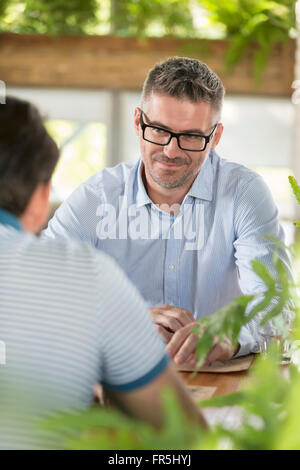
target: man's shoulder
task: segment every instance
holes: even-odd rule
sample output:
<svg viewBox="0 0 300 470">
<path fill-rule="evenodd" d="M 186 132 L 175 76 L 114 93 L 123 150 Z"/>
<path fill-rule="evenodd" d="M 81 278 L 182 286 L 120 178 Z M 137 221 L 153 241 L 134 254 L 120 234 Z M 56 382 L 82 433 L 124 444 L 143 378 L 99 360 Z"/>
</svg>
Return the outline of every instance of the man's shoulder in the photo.
<svg viewBox="0 0 300 470">
<path fill-rule="evenodd" d="M 99 272 L 106 272 L 113 267 L 114 261 L 106 254 L 94 248 L 87 243 L 80 243 L 71 240 L 39 239 L 31 235 L 24 235 L 24 237 L 20 237 L 14 247 L 14 253 L 19 253 L 24 261 L 24 268 L 26 268 L 26 263 L 32 261 L 37 270 L 45 271 L 54 273 L 59 272 L 60 276 L 71 274 L 74 279 L 82 277 L 89 278 L 92 284 L 98 282 L 95 278 Z"/>
<path fill-rule="evenodd" d="M 237 185 L 246 184 L 255 179 L 261 178 L 261 176 L 254 170 L 243 165 L 230 160 L 225 158 L 221 158 L 216 152 L 213 155 L 213 164 L 215 168 L 215 171 L 221 180 L 229 180 Z"/>
<path fill-rule="evenodd" d="M 112 167 L 108 167 L 101 170 L 92 176 L 82 184 L 86 187 L 93 191 L 103 191 L 103 190 L 112 192 L 117 190 L 121 190 L 124 186 L 133 176 L 137 167 L 137 163 L 128 163 L 124 162 Z"/>
</svg>

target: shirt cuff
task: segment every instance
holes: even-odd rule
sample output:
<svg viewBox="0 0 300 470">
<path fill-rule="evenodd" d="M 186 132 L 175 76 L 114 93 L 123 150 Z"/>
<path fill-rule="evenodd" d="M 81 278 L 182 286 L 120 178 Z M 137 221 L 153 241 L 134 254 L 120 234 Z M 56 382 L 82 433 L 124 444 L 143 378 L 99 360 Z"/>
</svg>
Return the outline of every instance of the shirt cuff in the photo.
<svg viewBox="0 0 300 470">
<path fill-rule="evenodd" d="M 240 345 L 239 351 L 232 357 L 234 358 L 238 358 L 238 357 L 247 355 L 253 353 L 258 353 L 259 351 L 259 346 L 257 342 L 253 337 L 247 327 L 243 326 L 241 329 L 238 339 L 238 341 Z"/>
<path fill-rule="evenodd" d="M 102 382 L 102 384 L 105 388 L 121 392 L 129 392 L 146 385 L 151 382 L 159 375 L 165 370 L 169 362 L 169 357 L 166 355 L 164 355 L 161 361 L 151 370 L 148 373 L 136 380 L 125 384 L 120 384 L 118 385 Z"/>
</svg>

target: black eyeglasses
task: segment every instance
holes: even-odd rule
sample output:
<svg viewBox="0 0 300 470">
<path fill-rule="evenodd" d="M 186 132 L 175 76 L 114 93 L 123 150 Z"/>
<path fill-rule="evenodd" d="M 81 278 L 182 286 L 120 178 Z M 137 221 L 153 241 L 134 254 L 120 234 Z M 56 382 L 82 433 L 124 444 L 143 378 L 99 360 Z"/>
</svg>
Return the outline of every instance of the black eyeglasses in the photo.
<svg viewBox="0 0 300 470">
<path fill-rule="evenodd" d="M 140 118 L 140 125 L 143 132 L 143 139 L 148 142 L 163 146 L 168 145 L 174 136 L 177 140 L 178 147 L 183 150 L 192 151 L 204 151 L 207 145 L 210 141 L 218 124 L 217 122 L 208 136 L 198 134 L 186 133 L 175 133 L 159 127 L 151 125 L 145 124 L 143 117 L 144 114 L 147 117 L 141 109 Z"/>
</svg>

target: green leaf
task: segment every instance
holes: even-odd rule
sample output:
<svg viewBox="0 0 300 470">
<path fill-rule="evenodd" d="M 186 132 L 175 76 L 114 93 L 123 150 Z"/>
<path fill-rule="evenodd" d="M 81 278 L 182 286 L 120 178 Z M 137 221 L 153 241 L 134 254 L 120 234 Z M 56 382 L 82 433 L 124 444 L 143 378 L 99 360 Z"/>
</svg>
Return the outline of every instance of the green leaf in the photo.
<svg viewBox="0 0 300 470">
<path fill-rule="evenodd" d="M 253 269 L 256 274 L 262 279 L 265 284 L 270 290 L 275 291 L 276 287 L 276 282 L 274 278 L 271 274 L 267 267 L 260 261 L 258 260 L 252 260 L 251 263 Z"/>
<path fill-rule="evenodd" d="M 247 316 L 247 323 L 254 319 L 258 314 L 266 309 L 271 303 L 274 297 L 273 293 L 265 292 L 264 295 L 263 299 L 251 309 Z"/>
<path fill-rule="evenodd" d="M 231 394 L 225 395 L 221 395 L 214 397 L 211 398 L 207 400 L 202 400 L 199 404 L 200 408 L 210 407 L 214 407 L 233 406 L 237 405 L 242 404 L 244 403 L 247 396 L 245 392 L 237 392 Z"/>
<path fill-rule="evenodd" d="M 233 299 L 233 301 L 228 305 L 209 316 L 202 318 L 199 322 L 199 326 L 195 328 L 194 332 L 202 335 L 197 345 L 195 353 L 198 359 L 196 368 L 199 368 L 203 363 L 208 353 L 212 347 L 215 337 L 219 336 L 220 343 L 225 337 L 229 337 L 235 346 L 237 343 L 238 335 L 242 326 L 248 322 L 248 319 L 245 312 L 249 303 L 253 300 L 254 296 L 241 296 L 241 297 Z"/>
<path fill-rule="evenodd" d="M 296 180 L 293 176 L 289 176 L 288 178 L 292 189 L 297 200 L 298 204 L 300 204 L 300 188 Z"/>
</svg>

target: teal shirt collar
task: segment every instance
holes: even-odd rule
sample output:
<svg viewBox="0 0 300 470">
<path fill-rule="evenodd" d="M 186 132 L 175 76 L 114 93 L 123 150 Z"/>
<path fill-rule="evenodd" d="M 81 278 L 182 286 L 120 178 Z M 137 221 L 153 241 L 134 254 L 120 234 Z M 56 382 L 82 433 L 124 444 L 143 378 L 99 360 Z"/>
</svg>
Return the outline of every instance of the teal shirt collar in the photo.
<svg viewBox="0 0 300 470">
<path fill-rule="evenodd" d="M 22 227 L 17 217 L 16 217 L 12 214 L 4 209 L 1 209 L 0 207 L 0 224 L 5 225 L 11 226 L 17 230 L 19 231 L 23 231 Z"/>
</svg>

